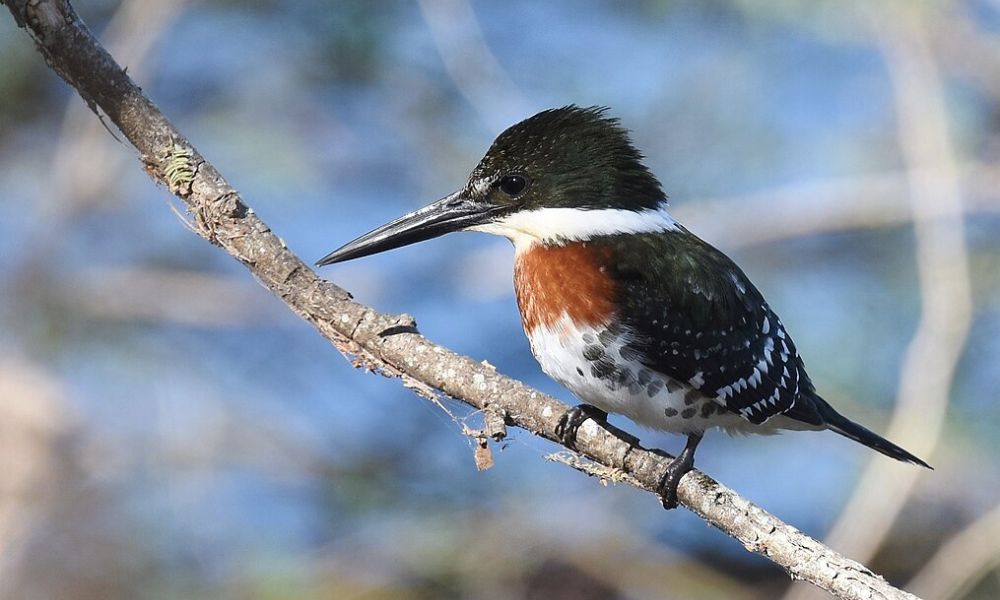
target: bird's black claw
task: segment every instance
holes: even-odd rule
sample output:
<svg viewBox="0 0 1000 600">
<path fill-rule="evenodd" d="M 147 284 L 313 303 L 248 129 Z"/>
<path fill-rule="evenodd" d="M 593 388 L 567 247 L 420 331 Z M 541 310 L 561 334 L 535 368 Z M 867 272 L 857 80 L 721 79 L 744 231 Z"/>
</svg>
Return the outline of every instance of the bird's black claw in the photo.
<svg viewBox="0 0 1000 600">
<path fill-rule="evenodd" d="M 700 433 L 688 434 L 688 439 L 684 449 L 668 466 L 657 487 L 657 491 L 664 509 L 670 510 L 678 506 L 677 488 L 684 475 L 693 469 L 695 451 L 702 438 Z"/>
<path fill-rule="evenodd" d="M 658 486 L 657 491 L 664 509 L 670 510 L 676 508 L 678 504 L 677 488 L 682 477 L 693 468 L 693 464 L 681 465 L 681 458 L 679 457 L 670 463 Z"/>
<path fill-rule="evenodd" d="M 608 416 L 606 412 L 594 406 L 587 404 L 581 404 L 573 407 L 564 414 L 560 419 L 556 427 L 555 432 L 564 446 L 574 448 L 578 430 L 586 420 L 591 419 L 600 422 L 606 422 Z"/>
</svg>

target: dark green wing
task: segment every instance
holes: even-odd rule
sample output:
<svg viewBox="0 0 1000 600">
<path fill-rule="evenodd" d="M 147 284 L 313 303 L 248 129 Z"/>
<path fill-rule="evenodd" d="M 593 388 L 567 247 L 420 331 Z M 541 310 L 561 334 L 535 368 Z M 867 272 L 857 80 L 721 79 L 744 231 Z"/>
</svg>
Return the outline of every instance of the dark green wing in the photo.
<svg viewBox="0 0 1000 600">
<path fill-rule="evenodd" d="M 684 229 L 668 232 L 606 237 L 589 242 L 607 248 L 612 264 L 610 272 L 618 284 L 621 318 L 633 337 L 625 348 L 646 366 L 687 384 L 724 404 L 727 409 L 758 425 L 778 413 L 819 425 L 823 421 L 811 400 L 815 392 L 792 341 L 778 318 L 740 268 L 721 252 Z"/>
</svg>

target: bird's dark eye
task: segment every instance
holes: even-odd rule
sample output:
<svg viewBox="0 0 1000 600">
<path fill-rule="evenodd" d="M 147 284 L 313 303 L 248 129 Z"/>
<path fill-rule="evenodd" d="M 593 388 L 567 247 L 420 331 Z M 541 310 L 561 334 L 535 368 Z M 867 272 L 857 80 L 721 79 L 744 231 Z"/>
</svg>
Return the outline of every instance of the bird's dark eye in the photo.
<svg viewBox="0 0 1000 600">
<path fill-rule="evenodd" d="M 499 181 L 499 189 L 506 194 L 513 197 L 522 193 L 527 187 L 529 182 L 524 176 L 516 175 L 509 175 L 502 177 Z"/>
</svg>

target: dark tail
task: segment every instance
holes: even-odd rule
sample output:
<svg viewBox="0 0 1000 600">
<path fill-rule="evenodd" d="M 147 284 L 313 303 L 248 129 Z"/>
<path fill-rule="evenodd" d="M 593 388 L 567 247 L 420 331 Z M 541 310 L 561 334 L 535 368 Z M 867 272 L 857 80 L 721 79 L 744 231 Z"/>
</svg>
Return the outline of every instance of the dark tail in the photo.
<svg viewBox="0 0 1000 600">
<path fill-rule="evenodd" d="M 887 456 L 897 460 L 922 466 L 933 470 L 933 468 L 924 461 L 902 448 L 862 426 L 848 419 L 839 413 L 821 398 L 817 396 L 814 398 L 816 408 L 824 421 L 832 431 L 858 442 Z"/>
</svg>

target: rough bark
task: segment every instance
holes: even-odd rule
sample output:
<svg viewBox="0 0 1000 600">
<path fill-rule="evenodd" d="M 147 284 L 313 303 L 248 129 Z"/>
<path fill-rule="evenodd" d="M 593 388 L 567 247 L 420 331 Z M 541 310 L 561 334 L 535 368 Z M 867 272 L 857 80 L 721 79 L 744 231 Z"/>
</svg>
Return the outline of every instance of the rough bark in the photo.
<svg viewBox="0 0 1000 600">
<path fill-rule="evenodd" d="M 194 218 L 195 231 L 245 265 L 258 280 L 358 365 L 404 381 L 405 385 L 427 395 L 435 389 L 486 413 L 492 430 L 503 432 L 498 420 L 558 443 L 554 428 L 568 406 L 482 364 L 435 344 L 419 334 L 412 318 L 406 315 L 386 315 L 353 301 L 348 292 L 320 278 L 275 235 L 210 163 L 180 134 L 94 38 L 66 0 L 3 0 L 20 26 L 27 29 L 49 66 L 77 91 L 95 112 L 102 111 L 137 150 L 148 174 L 183 201 Z M 678 489 L 680 503 L 751 550 L 781 566 L 793 578 L 808 581 L 840 598 L 863 600 L 916 598 L 892 586 L 861 564 L 844 557 L 759 508 L 701 472 L 693 471 L 683 479 Z M 664 452 L 640 447 L 632 436 L 614 428 L 602 429 L 589 420 L 580 430 L 576 446 L 582 455 L 604 467 L 600 472 L 618 474 L 622 480 L 652 493 L 671 457 Z"/>
</svg>

